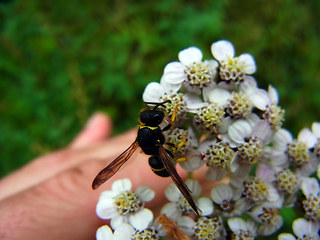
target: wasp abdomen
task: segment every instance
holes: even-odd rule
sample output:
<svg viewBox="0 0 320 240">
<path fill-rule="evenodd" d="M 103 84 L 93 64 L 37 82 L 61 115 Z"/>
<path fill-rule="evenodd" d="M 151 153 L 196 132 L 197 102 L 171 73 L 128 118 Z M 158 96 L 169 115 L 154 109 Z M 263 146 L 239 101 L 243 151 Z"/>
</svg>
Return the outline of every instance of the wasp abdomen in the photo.
<svg viewBox="0 0 320 240">
<path fill-rule="evenodd" d="M 164 177 L 169 177 L 170 175 L 166 169 L 160 157 L 158 156 L 151 156 L 149 159 L 149 164 L 153 172 L 159 176 Z"/>
<path fill-rule="evenodd" d="M 145 154 L 150 155 L 159 155 L 159 146 L 163 145 L 165 140 L 165 139 L 159 126 L 155 127 L 145 126 L 140 126 L 136 140 L 141 148 Z"/>
</svg>

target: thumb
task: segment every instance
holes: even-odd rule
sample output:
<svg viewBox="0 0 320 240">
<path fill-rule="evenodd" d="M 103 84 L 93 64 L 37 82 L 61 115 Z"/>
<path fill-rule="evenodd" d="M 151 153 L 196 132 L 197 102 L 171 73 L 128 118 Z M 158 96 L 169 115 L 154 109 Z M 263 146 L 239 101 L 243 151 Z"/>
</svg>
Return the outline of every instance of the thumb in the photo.
<svg viewBox="0 0 320 240">
<path fill-rule="evenodd" d="M 80 148 L 88 145 L 92 143 L 99 142 L 103 140 L 108 137 L 111 133 L 112 127 L 112 123 L 110 118 L 106 115 L 102 113 L 96 113 L 89 119 L 86 126 L 75 138 L 70 145 L 71 148 Z"/>
</svg>

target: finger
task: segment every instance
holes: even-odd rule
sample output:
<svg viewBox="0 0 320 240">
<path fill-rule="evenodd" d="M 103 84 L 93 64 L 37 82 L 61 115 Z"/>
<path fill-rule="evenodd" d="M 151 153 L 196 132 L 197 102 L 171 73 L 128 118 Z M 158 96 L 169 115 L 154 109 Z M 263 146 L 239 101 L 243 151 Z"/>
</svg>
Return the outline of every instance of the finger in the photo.
<svg viewBox="0 0 320 240">
<path fill-rule="evenodd" d="M 133 168 L 128 167 L 120 171 L 100 188 L 95 191 L 91 189 L 91 183 L 97 171 L 105 166 L 104 161 L 88 161 L 77 167 L 64 172 L 45 182 L 4 200 L 0 204 L 0 235 L 1 239 L 70 239 L 94 239 L 96 229 L 100 226 L 104 224 L 96 215 L 95 210 L 97 201 L 102 190 L 111 188 L 112 182 L 120 178 L 129 177 L 133 183 L 133 191 L 138 185 L 147 184 L 157 190 L 165 188 L 169 182 L 167 178 L 161 181 L 154 175 L 146 163 L 147 157 L 143 154 L 137 153 Z M 160 204 L 160 199 L 157 193 L 156 198 L 147 205 L 151 208 Z"/>
<path fill-rule="evenodd" d="M 96 143 L 86 148 L 78 149 L 65 149 L 51 153 L 34 160 L 22 168 L 12 173 L 4 178 L 0 181 L 0 200 L 48 179 L 59 173 L 76 166 L 90 159 L 101 159 L 110 161 L 123 152 L 125 148 L 134 141 L 136 134 L 136 130 L 133 130 L 119 136 L 111 139 L 106 142 Z"/>
<path fill-rule="evenodd" d="M 89 120 L 86 126 L 78 135 L 73 141 L 70 145 L 71 148 L 79 148 L 92 144 L 92 143 L 101 141 L 108 137 L 111 133 L 112 127 L 112 123 L 109 117 L 106 115 L 102 113 L 95 113 Z"/>
</svg>

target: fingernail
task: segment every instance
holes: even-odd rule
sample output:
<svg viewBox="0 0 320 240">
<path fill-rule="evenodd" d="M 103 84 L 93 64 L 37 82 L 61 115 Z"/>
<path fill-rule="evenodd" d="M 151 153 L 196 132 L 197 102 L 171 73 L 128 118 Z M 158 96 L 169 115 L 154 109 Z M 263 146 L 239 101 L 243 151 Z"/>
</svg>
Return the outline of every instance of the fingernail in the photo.
<svg viewBox="0 0 320 240">
<path fill-rule="evenodd" d="M 96 113 L 92 115 L 87 122 L 85 128 L 91 128 L 95 126 L 97 122 L 101 119 L 102 115 L 101 113 Z"/>
</svg>

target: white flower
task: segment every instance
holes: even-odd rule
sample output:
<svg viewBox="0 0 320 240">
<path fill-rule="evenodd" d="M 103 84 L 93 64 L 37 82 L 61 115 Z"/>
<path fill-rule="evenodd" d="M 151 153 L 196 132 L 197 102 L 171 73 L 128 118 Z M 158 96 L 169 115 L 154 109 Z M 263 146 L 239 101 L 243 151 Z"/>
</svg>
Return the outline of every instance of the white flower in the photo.
<svg viewBox="0 0 320 240">
<path fill-rule="evenodd" d="M 216 139 L 212 140 L 211 139 L 207 139 L 199 144 L 199 151 L 203 153 L 203 162 L 205 162 L 208 167 L 206 174 L 206 179 L 213 181 L 217 181 L 221 180 L 227 176 L 231 171 L 231 165 L 233 160 L 235 156 L 235 151 L 231 148 L 229 144 L 222 141 L 216 141 Z"/>
<path fill-rule="evenodd" d="M 223 140 L 229 142 L 231 147 L 236 147 L 237 149 L 236 155 L 234 161 L 232 161 L 231 170 L 235 177 L 239 177 L 247 175 L 248 171 L 250 171 L 252 165 L 260 161 L 264 158 L 264 154 L 265 144 L 268 143 L 272 133 L 272 131 L 268 123 L 264 120 L 260 120 L 257 116 L 253 114 L 249 119 L 245 120 L 244 119 L 238 120 L 229 126 L 227 135 L 221 135 Z"/>
<path fill-rule="evenodd" d="M 162 227 L 159 224 L 155 223 L 143 229 L 136 229 L 130 225 L 126 223 L 122 223 L 115 229 L 113 239 L 111 240 L 118 240 L 139 239 L 152 239 L 157 240 L 155 239 L 160 239 L 160 237 L 165 236 L 165 232 L 159 229 Z"/>
<path fill-rule="evenodd" d="M 280 196 L 278 192 L 273 185 L 274 177 L 274 172 L 265 165 L 263 164 L 259 164 L 256 170 L 256 172 L 255 176 L 252 176 L 245 180 L 243 190 L 243 196 L 248 200 L 253 203 L 261 203 L 265 201 L 267 201 L 274 202 L 279 200 Z"/>
<path fill-rule="evenodd" d="M 105 225 L 102 225 L 104 226 L 99 227 L 96 232 L 96 240 L 113 240 L 113 233 L 109 226 Z"/>
<path fill-rule="evenodd" d="M 220 65 L 220 77 L 222 80 L 229 81 L 238 82 L 244 80 L 246 74 L 253 74 L 256 70 L 256 65 L 254 59 L 251 55 L 246 53 L 242 54 L 238 57 L 234 57 L 235 53 L 234 47 L 231 42 L 225 40 L 221 40 L 216 42 L 211 45 L 211 51 L 214 57 L 219 61 Z"/>
<path fill-rule="evenodd" d="M 219 184 L 212 189 L 211 193 L 211 197 L 213 201 L 213 202 L 217 204 L 221 210 L 223 216 L 229 217 L 234 216 L 238 216 L 240 215 L 248 209 L 249 205 L 245 202 L 243 198 L 239 198 L 241 197 L 241 191 L 238 191 L 238 189 L 234 189 L 229 186 L 231 185 L 225 184 Z"/>
<path fill-rule="evenodd" d="M 165 132 L 166 143 L 167 145 L 167 149 L 173 154 L 175 161 L 179 163 L 181 167 L 190 172 L 201 167 L 204 162 L 202 161 L 201 152 L 194 150 L 198 145 L 198 140 L 194 131 L 190 126 L 187 130 L 178 128 L 173 128 Z"/>
<path fill-rule="evenodd" d="M 132 192 L 131 189 L 132 185 L 129 179 L 116 180 L 112 185 L 112 190 L 105 191 L 101 193 L 99 200 L 96 207 L 96 212 L 99 217 L 103 219 L 111 219 L 111 227 L 114 229 L 119 225 L 124 222 L 129 223 L 137 229 L 142 229 L 149 225 L 153 218 L 152 212 L 148 209 L 144 208 L 144 202 L 149 201 L 154 198 L 155 192 L 148 187 L 149 186 L 143 185 L 137 188 L 135 192 Z"/>
<path fill-rule="evenodd" d="M 167 198 L 170 202 L 164 205 L 162 209 L 161 208 L 161 213 L 174 220 L 175 220 L 184 215 L 188 215 L 192 212 L 192 208 L 184 197 L 175 185 L 176 184 L 170 184 L 166 190 L 165 189 L 165 194 Z M 201 186 L 198 181 L 193 180 L 189 178 L 185 183 L 191 191 L 191 195 L 193 198 L 197 206 L 201 211 L 203 215 L 210 215 L 213 211 L 213 205 L 212 201 L 208 198 L 204 197 L 199 197 L 201 193 Z"/>
<path fill-rule="evenodd" d="M 306 178 L 302 180 L 302 184 L 301 188 L 303 193 L 304 194 L 306 199 L 302 201 L 303 207 L 305 209 L 306 217 L 312 220 L 316 221 L 320 221 L 320 187 L 318 182 L 316 178 Z"/>
<path fill-rule="evenodd" d="M 311 130 L 312 128 L 312 132 L 314 136 L 317 140 L 316 139 L 316 143 L 313 149 L 313 152 L 318 159 L 320 159 L 320 123 L 318 122 L 314 122 L 312 125 Z"/>
<path fill-rule="evenodd" d="M 172 116 L 175 115 L 178 120 L 185 118 L 186 112 L 187 112 L 186 99 L 184 99 L 189 97 L 181 93 L 177 93 L 178 88 L 174 85 L 168 84 L 161 80 L 161 83 L 153 82 L 149 83 L 145 89 L 143 95 L 143 101 L 148 104 L 149 103 L 162 103 L 167 102 L 160 106 L 162 107 L 166 117 L 170 121 L 172 120 Z"/>
<path fill-rule="evenodd" d="M 239 217 L 235 217 L 233 218 L 229 218 L 228 220 L 228 224 L 231 230 L 233 235 L 233 239 L 254 239 L 254 238 L 257 234 L 257 228 L 256 224 L 252 221 L 250 219 L 246 221 Z"/>
<path fill-rule="evenodd" d="M 260 223 L 259 230 L 258 228 L 258 233 L 263 236 L 267 236 L 272 234 L 282 227 L 283 223 L 283 219 L 281 215 L 280 214 L 280 210 L 282 206 L 283 202 L 283 198 L 279 198 L 277 201 L 271 202 L 265 202 L 255 207 L 249 214 L 256 222 Z"/>
<path fill-rule="evenodd" d="M 205 87 L 210 84 L 213 80 L 216 74 L 217 62 L 213 60 L 207 61 L 202 62 L 202 54 L 201 50 L 195 47 L 190 47 L 179 52 L 178 59 L 179 57 L 179 62 L 172 62 L 167 65 L 164 70 L 164 73 L 161 80 L 168 84 L 178 86 L 180 87 L 184 83 L 192 87 L 201 88 Z"/>
<path fill-rule="evenodd" d="M 208 218 L 210 217 L 205 217 L 203 216 L 194 220 L 189 217 L 185 216 L 181 216 L 177 221 L 177 223 L 180 229 L 188 235 L 191 236 L 195 236 L 195 239 L 207 239 L 224 240 L 226 236 L 226 231 L 223 224 L 222 219 L 218 217 Z"/>
<path fill-rule="evenodd" d="M 278 236 L 278 240 L 291 240 L 302 239 L 319 240 L 320 238 L 318 234 L 319 228 L 319 222 L 307 221 L 307 220 L 303 218 L 298 218 L 300 219 L 296 219 L 293 223 L 293 231 L 295 235 L 285 233 L 281 234 Z"/>
<path fill-rule="evenodd" d="M 312 133 L 309 129 L 305 128 L 300 131 L 298 135 L 297 139 L 293 139 L 293 138 L 290 132 L 284 129 L 280 129 L 276 131 L 271 142 L 272 142 L 272 146 L 267 150 L 270 160 L 272 167 L 277 171 L 287 168 L 289 163 L 297 168 L 297 174 L 304 176 L 308 176 L 314 172 L 317 166 L 317 162 L 315 157 L 310 154 L 310 149 L 313 148 L 316 143 L 316 139 Z"/>
</svg>

